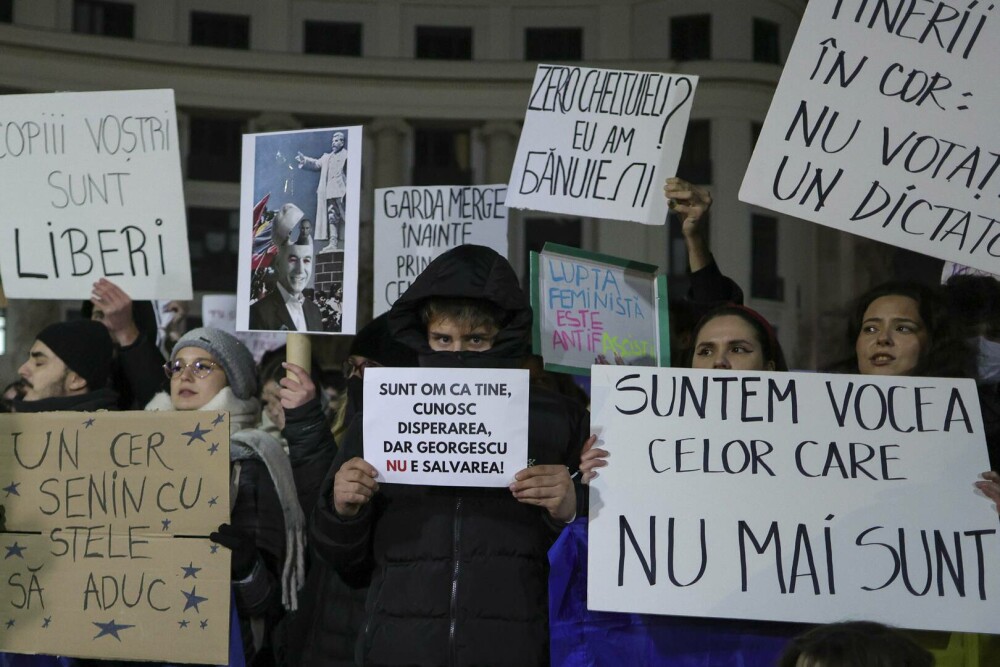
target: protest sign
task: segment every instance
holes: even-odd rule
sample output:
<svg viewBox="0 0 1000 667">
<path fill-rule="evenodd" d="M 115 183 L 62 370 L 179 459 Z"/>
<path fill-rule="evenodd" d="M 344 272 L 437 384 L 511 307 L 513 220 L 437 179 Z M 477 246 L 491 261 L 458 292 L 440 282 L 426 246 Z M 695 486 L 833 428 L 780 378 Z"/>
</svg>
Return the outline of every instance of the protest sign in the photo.
<svg viewBox="0 0 1000 667">
<path fill-rule="evenodd" d="M 377 469 L 379 482 L 444 486 L 505 487 L 514 481 L 514 475 L 527 466 L 528 408 L 529 371 L 517 369 L 369 368 L 365 372 L 364 395 L 364 459 Z"/>
<path fill-rule="evenodd" d="M 395 187 L 375 190 L 374 247 L 374 317 L 386 312 L 430 262 L 445 251 L 460 245 L 473 244 L 488 246 L 506 258 L 508 249 L 507 232 L 507 210 L 504 204 L 507 186 L 502 184 L 478 186 Z"/>
<path fill-rule="evenodd" d="M 587 375 L 593 363 L 645 366 L 669 365 L 670 355 L 666 277 L 656 275 L 657 267 L 629 260 L 546 242 L 541 253 L 531 252 L 531 300 L 535 317 L 533 325 L 533 351 L 544 358 L 546 370 Z"/>
<path fill-rule="evenodd" d="M 998 201 L 1000 194 L 1000 144 L 992 132 L 1000 102 L 1000 85 L 991 70 L 1000 55 L 1000 43 L 992 38 L 1000 29 L 991 3 L 965 3 L 961 8 L 944 3 L 829 1 L 808 3 L 739 194 L 743 201 L 912 250 L 1000 274 L 1000 231 Z"/>
<path fill-rule="evenodd" d="M 0 195 L 8 204 L 0 234 L 0 269 L 8 298 L 89 299 L 94 281 L 107 276 L 134 299 L 170 298 L 191 299 L 192 288 L 174 98 L 172 90 L 0 95 L 0 118 L 4 118 L 0 141 Z"/>
<path fill-rule="evenodd" d="M 995 507 L 972 486 L 988 465 L 977 391 L 973 381 L 933 378 L 628 368 L 595 365 L 592 376 L 592 428 L 610 454 L 609 464 L 591 484 L 588 603 L 591 609 L 679 615 L 824 623 L 848 619 L 868 619 L 908 628 L 1000 633 L 1000 540 Z"/>
<path fill-rule="evenodd" d="M 304 333 L 354 334 L 356 325 L 358 276 L 359 206 L 363 131 L 360 126 L 244 135 L 242 158 L 239 267 L 238 272 L 237 327 L 239 331 L 296 331 Z"/>
<path fill-rule="evenodd" d="M 123 412 L 0 414 L 0 471 L 6 522 L 0 543 L 5 550 L 0 565 L 0 579 L 7 583 L 0 598 L 5 603 L 0 618 L 0 651 L 54 654 L 79 657 L 223 664 L 228 656 L 230 553 L 205 537 L 229 519 L 229 422 L 227 413 L 189 412 Z"/>
<path fill-rule="evenodd" d="M 588 68 L 575 66 L 540 64 L 536 70 L 509 184 L 507 206 L 659 225 L 665 224 L 668 203 L 659 190 L 666 178 L 676 173 L 697 82 L 696 76 Z"/>
<path fill-rule="evenodd" d="M 285 346 L 287 336 L 279 333 L 255 332 L 236 332 L 237 304 L 235 295 L 205 295 L 202 299 L 202 321 L 204 326 L 217 328 L 230 333 L 244 343 L 251 352 L 258 365 L 266 352 Z"/>
<path fill-rule="evenodd" d="M 948 280 L 955 276 L 972 276 L 982 278 L 991 278 L 996 280 L 1000 280 L 1000 276 L 983 270 L 946 261 L 943 266 L 942 270 L 941 281 L 942 285 L 947 284 Z"/>
</svg>

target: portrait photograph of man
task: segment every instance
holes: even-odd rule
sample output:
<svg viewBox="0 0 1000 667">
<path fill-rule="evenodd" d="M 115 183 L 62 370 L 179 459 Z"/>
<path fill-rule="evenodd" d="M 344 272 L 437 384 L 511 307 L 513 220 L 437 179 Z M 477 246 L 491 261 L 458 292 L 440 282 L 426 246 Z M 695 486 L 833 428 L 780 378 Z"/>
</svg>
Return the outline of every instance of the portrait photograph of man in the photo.
<svg viewBox="0 0 1000 667">
<path fill-rule="evenodd" d="M 241 193 L 241 240 L 236 329 L 250 331 L 284 331 L 352 334 L 355 329 L 357 288 L 358 204 L 360 189 L 361 127 L 244 135 Z M 332 317 L 332 295 L 339 295 L 339 311 Z"/>
</svg>

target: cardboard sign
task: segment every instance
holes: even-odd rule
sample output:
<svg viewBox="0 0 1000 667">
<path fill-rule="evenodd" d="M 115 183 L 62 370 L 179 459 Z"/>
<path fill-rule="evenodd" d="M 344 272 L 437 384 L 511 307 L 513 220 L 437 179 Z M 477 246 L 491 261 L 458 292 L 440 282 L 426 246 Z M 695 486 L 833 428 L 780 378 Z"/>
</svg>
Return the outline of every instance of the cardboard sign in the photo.
<svg viewBox="0 0 1000 667">
<path fill-rule="evenodd" d="M 430 262 L 445 251 L 460 245 L 473 244 L 488 246 L 506 258 L 508 252 L 507 229 L 507 210 L 504 204 L 507 188 L 506 184 L 478 186 L 396 187 L 375 190 L 374 273 L 374 317 L 386 312 Z"/>
<path fill-rule="evenodd" d="M 355 334 L 357 305 L 359 229 L 359 208 L 363 132 L 360 126 L 314 130 L 244 135 L 241 186 L 240 231 L 241 242 L 238 277 L 237 324 L 238 331 L 296 331 L 306 333 Z"/>
<path fill-rule="evenodd" d="M 227 413 L 185 412 L 120 412 L 74 413 L 0 414 L 0 490 L 7 523 L 1 537 L 0 579 L 7 584 L 0 595 L 0 651 L 21 653 L 57 654 L 77 657 L 223 664 L 228 658 L 230 583 L 230 553 L 205 537 L 229 519 L 229 422 Z"/>
<path fill-rule="evenodd" d="M 743 201 L 912 250 L 1000 274 L 1000 173 L 1000 145 L 993 131 L 1000 100 L 1000 84 L 992 73 L 1000 54 L 1000 23 L 991 3 L 877 3 L 830 1 L 808 3 L 739 194 Z"/>
<path fill-rule="evenodd" d="M 202 316 L 203 326 L 218 328 L 231 334 L 243 342 L 251 352 L 258 364 L 266 352 L 283 347 L 286 342 L 286 335 L 278 333 L 270 333 L 260 332 L 256 333 L 236 331 L 237 307 L 236 295 L 205 295 L 202 299 Z"/>
<path fill-rule="evenodd" d="M 365 372 L 364 395 L 364 458 L 379 471 L 378 482 L 443 486 L 504 487 L 513 482 L 514 475 L 527 466 L 528 408 L 529 371 L 510 369 L 439 369 L 423 368 L 397 369 L 369 367 Z"/>
<path fill-rule="evenodd" d="M 657 267 L 629 260 L 546 242 L 541 253 L 531 253 L 531 300 L 535 316 L 533 326 L 533 351 L 544 358 L 546 370 L 587 375 L 593 363 L 645 366 L 669 365 L 670 355 L 666 277 L 656 277 Z"/>
<path fill-rule="evenodd" d="M 820 623 L 865 618 L 907 628 L 1000 633 L 1000 539 L 995 506 L 972 486 L 988 465 L 978 398 L 973 381 L 932 378 L 628 368 L 595 365 L 592 377 L 592 428 L 611 457 L 591 486 L 588 606 L 596 610 Z"/>
<path fill-rule="evenodd" d="M 665 179 L 676 173 L 697 82 L 696 76 L 540 64 L 536 71 L 509 185 L 507 203 L 510 207 L 661 225 L 665 223 L 668 205 L 660 190 Z"/>
<path fill-rule="evenodd" d="M 96 280 L 106 276 L 136 300 L 159 298 L 191 299 L 192 287 L 173 90 L 0 95 L 0 195 L 8 204 L 0 231 L 0 268 L 8 298 L 87 299 Z"/>
</svg>

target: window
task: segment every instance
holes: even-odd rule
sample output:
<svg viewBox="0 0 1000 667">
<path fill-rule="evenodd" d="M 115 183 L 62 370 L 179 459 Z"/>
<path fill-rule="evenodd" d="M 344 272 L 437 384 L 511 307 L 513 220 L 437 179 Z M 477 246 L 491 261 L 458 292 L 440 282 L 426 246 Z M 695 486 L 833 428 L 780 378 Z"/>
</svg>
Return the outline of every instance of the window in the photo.
<svg viewBox="0 0 1000 667">
<path fill-rule="evenodd" d="M 708 119 L 689 121 L 677 172 L 678 176 L 690 182 L 698 184 L 708 184 L 712 182 L 711 139 L 711 123 Z"/>
<path fill-rule="evenodd" d="M 778 276 L 778 221 L 776 217 L 754 214 L 751 218 L 752 227 L 751 234 L 751 297 L 756 298 L 779 300 L 784 300 L 784 289 L 783 279 Z"/>
<path fill-rule="evenodd" d="M 244 131 L 244 122 L 239 119 L 234 119 L 192 116 L 190 122 L 190 150 L 187 162 L 187 175 L 190 179 L 212 181 L 239 182 L 242 156 L 242 135 Z"/>
<path fill-rule="evenodd" d="M 525 264 L 523 274 L 526 280 L 530 273 L 530 252 L 541 252 L 546 242 L 550 242 L 578 248 L 582 246 L 582 237 L 581 220 L 577 218 L 551 217 L 531 217 L 525 219 L 524 227 L 525 231 Z"/>
<path fill-rule="evenodd" d="M 126 38 L 134 38 L 134 6 L 130 3 L 99 0 L 75 0 L 73 6 L 73 31 L 77 33 Z"/>
<path fill-rule="evenodd" d="M 236 279 L 238 262 L 239 234 L 239 212 L 234 210 L 191 207 L 187 211 L 187 222 L 192 274 L 193 288 L 198 291 L 235 292 L 237 288 Z"/>
<path fill-rule="evenodd" d="M 0 23 L 13 23 L 13 0 L 0 0 Z"/>
<path fill-rule="evenodd" d="M 191 45 L 239 49 L 249 49 L 250 17 L 245 15 L 240 15 L 200 12 L 191 12 Z"/>
<path fill-rule="evenodd" d="M 362 23 L 315 21 L 306 21 L 304 25 L 304 52 L 308 54 L 314 54 L 348 56 L 362 56 Z"/>
<path fill-rule="evenodd" d="M 779 33 L 779 25 L 775 22 L 754 18 L 753 23 L 753 61 L 765 63 L 781 64 Z"/>
<path fill-rule="evenodd" d="M 413 184 L 421 186 L 432 185 L 472 185 L 471 156 L 471 137 L 468 130 L 461 129 L 417 128 L 414 134 L 414 165 L 412 177 Z"/>
<path fill-rule="evenodd" d="M 525 33 L 525 59 L 531 61 L 580 61 L 582 57 L 582 44 L 583 34 L 581 28 L 526 28 Z"/>
<path fill-rule="evenodd" d="M 472 27 L 451 27 L 417 26 L 416 31 L 416 57 L 422 59 L 437 59 L 472 60 Z"/>
<path fill-rule="evenodd" d="M 670 18 L 670 58 L 678 61 L 695 60 L 708 60 L 711 56 L 710 42 L 711 38 L 711 15 L 694 15 Z"/>
</svg>

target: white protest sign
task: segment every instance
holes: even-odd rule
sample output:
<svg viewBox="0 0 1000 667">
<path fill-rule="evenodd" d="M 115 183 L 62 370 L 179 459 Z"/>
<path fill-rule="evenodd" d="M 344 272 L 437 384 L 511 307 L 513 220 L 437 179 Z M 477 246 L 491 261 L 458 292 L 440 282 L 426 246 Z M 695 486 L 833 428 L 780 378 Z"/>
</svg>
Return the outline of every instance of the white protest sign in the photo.
<svg viewBox="0 0 1000 667">
<path fill-rule="evenodd" d="M 220 294 L 222 295 L 205 295 L 202 299 L 202 320 L 204 326 L 218 328 L 233 335 L 247 346 L 258 363 L 266 352 L 279 348 L 286 344 L 286 335 L 281 333 L 259 332 L 236 332 L 237 306 L 236 295 Z"/>
<path fill-rule="evenodd" d="M 504 204 L 507 188 L 506 184 L 471 186 L 394 187 L 375 190 L 373 315 L 377 316 L 387 311 L 431 261 L 444 252 L 459 245 L 472 244 L 488 246 L 506 258 L 508 252 L 507 229 L 507 210 Z"/>
<path fill-rule="evenodd" d="M 588 602 L 591 609 L 679 615 L 824 623 L 852 618 L 874 620 L 907 628 L 1000 633 L 1000 540 L 996 510 L 972 485 L 988 465 L 978 398 L 973 381 L 932 378 L 629 368 L 596 365 L 592 371 L 592 428 L 610 454 L 609 464 L 591 484 Z"/>
<path fill-rule="evenodd" d="M 669 365 L 669 326 L 666 281 L 664 276 L 656 277 L 656 266 L 546 242 L 542 253 L 531 253 L 531 297 L 534 314 L 533 337 L 534 351 L 545 359 L 545 369 L 587 375 L 593 363 L 646 366 Z"/>
<path fill-rule="evenodd" d="M 740 191 L 741 200 L 894 245 L 1000 274 L 1000 174 L 1000 142 L 992 131 L 1000 101 L 1000 84 L 991 72 L 1000 57 L 999 22 L 988 21 L 995 6 L 986 2 L 957 8 L 944 3 L 827 1 L 808 4 Z"/>
<path fill-rule="evenodd" d="M 192 289 L 174 99 L 172 90 L 0 95 L 0 115 L 4 120 L 0 140 L 0 196 L 9 203 L 0 235 L 0 267 L 5 291 L 10 298 L 89 299 L 94 281 L 106 276 L 136 300 L 159 298 L 191 299 Z"/>
<path fill-rule="evenodd" d="M 378 482 L 445 486 L 504 487 L 513 482 L 514 475 L 527 466 L 529 371 L 517 369 L 369 368 L 365 372 L 364 395 L 364 458 L 379 471 Z"/>
<path fill-rule="evenodd" d="M 536 70 L 510 180 L 507 203 L 510 207 L 661 225 L 666 222 L 667 202 L 660 192 L 664 180 L 676 173 L 697 82 L 696 76 L 540 64 Z"/>
</svg>

